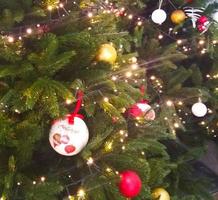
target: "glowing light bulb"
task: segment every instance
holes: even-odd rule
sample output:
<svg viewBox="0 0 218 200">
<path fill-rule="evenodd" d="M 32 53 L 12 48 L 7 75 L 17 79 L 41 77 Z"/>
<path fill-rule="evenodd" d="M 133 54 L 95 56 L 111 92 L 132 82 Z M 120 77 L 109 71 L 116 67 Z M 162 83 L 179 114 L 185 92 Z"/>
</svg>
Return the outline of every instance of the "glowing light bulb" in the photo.
<svg viewBox="0 0 218 200">
<path fill-rule="evenodd" d="M 158 39 L 161 39 L 159 40 L 163 39 L 163 35 L 161 33 L 158 37 Z"/>
<path fill-rule="evenodd" d="M 50 11 L 52 11 L 53 10 L 53 6 L 50 5 L 46 8 Z"/>
<path fill-rule="evenodd" d="M 77 195 L 78 197 L 83 198 L 84 198 L 86 193 L 85 193 L 84 189 L 80 189 L 79 191 L 78 189 Z"/>
<path fill-rule="evenodd" d="M 179 128 L 179 124 L 178 123 L 174 123 L 174 127 L 177 128 Z"/>
<path fill-rule="evenodd" d="M 202 121 L 200 124 L 204 126 L 206 124 L 205 121 Z"/>
<path fill-rule="evenodd" d="M 135 63 L 131 65 L 132 70 L 134 70 L 138 69 L 138 65 L 139 64 Z"/>
<path fill-rule="evenodd" d="M 155 76 L 151 76 L 150 78 L 151 80 L 155 80 L 157 78 Z"/>
<path fill-rule="evenodd" d="M 121 130 L 119 131 L 120 135 L 124 135 L 125 133 L 125 131 L 123 130 Z"/>
<path fill-rule="evenodd" d="M 123 13 L 125 10 L 125 8 L 123 7 L 120 9 Z"/>
<path fill-rule="evenodd" d="M 63 3 L 60 3 L 59 6 L 61 8 L 65 7 L 64 6 Z"/>
<path fill-rule="evenodd" d="M 73 103 L 72 99 L 66 99 L 65 103 L 68 105 L 72 104 Z"/>
<path fill-rule="evenodd" d="M 94 162 L 94 160 L 91 156 L 89 159 L 88 157 L 87 164 L 88 166 L 89 164 L 89 166 L 93 164 Z"/>
<path fill-rule="evenodd" d="M 27 34 L 32 34 L 32 32 L 33 32 L 31 28 L 27 28 L 26 31 Z"/>
<path fill-rule="evenodd" d="M 117 80 L 117 77 L 116 76 L 112 76 L 112 80 L 115 81 Z"/>
<path fill-rule="evenodd" d="M 138 21 L 137 24 L 139 26 L 143 25 L 142 24 L 142 21 Z"/>
<path fill-rule="evenodd" d="M 133 15 L 131 13 L 129 16 L 128 14 L 128 19 L 133 19 Z"/>
<path fill-rule="evenodd" d="M 113 148 L 113 141 L 107 141 L 105 144 L 105 150 L 106 152 L 110 152 Z"/>
<path fill-rule="evenodd" d="M 176 41 L 178 42 L 177 43 L 178 45 L 182 44 L 182 40 L 180 39 Z"/>
<path fill-rule="evenodd" d="M 132 76 L 132 72 L 128 71 L 130 72 L 126 72 L 126 74 L 125 74 L 127 78 L 130 78 Z"/>
<path fill-rule="evenodd" d="M 205 41 L 204 40 L 200 40 L 199 43 L 199 45 L 201 45 L 205 44 Z"/>
<path fill-rule="evenodd" d="M 105 97 L 104 96 L 104 100 L 105 102 L 109 102 L 109 98 Z"/>
<path fill-rule="evenodd" d="M 74 200 L 74 197 L 70 195 L 68 197 L 69 200 Z"/>
<path fill-rule="evenodd" d="M 106 168 L 106 171 L 110 173 L 111 171 L 112 173 L 112 169 L 110 168 Z"/>
<path fill-rule="evenodd" d="M 94 17 L 93 16 L 93 13 L 89 12 L 88 12 L 87 16 L 90 18 Z"/>
<path fill-rule="evenodd" d="M 14 41 L 14 37 L 10 36 L 8 36 L 8 41 L 9 43 L 13 43 Z"/>
<path fill-rule="evenodd" d="M 40 179 L 43 183 L 46 179 L 43 175 Z"/>
<path fill-rule="evenodd" d="M 206 49 L 202 49 L 201 52 L 201 54 L 205 54 L 206 53 Z"/>
<path fill-rule="evenodd" d="M 132 63 L 137 63 L 137 57 L 133 57 L 129 59 L 129 62 Z"/>
<path fill-rule="evenodd" d="M 179 100 L 178 105 L 182 106 L 180 105 L 183 105 L 183 103 L 184 102 L 180 101 Z"/>
<path fill-rule="evenodd" d="M 169 99 L 166 103 L 168 107 L 169 105 L 169 107 L 173 105 L 173 102 L 170 100 Z"/>
<path fill-rule="evenodd" d="M 15 109 L 15 112 L 19 114 L 21 112 L 17 109 Z"/>
</svg>

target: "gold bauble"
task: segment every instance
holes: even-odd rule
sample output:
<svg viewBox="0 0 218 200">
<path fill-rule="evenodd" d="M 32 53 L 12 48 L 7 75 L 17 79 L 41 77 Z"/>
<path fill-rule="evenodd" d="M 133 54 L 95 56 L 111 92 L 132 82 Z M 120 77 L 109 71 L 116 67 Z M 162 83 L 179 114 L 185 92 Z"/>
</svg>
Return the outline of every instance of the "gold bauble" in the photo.
<svg viewBox="0 0 218 200">
<path fill-rule="evenodd" d="M 170 200 L 170 196 L 168 192 L 163 188 L 157 188 L 153 190 L 152 193 L 152 199 L 155 200 Z"/>
<path fill-rule="evenodd" d="M 57 6 L 60 2 L 60 0 L 42 0 L 41 3 L 41 5 L 46 6 Z"/>
<path fill-rule="evenodd" d="M 40 3 L 40 5 L 46 8 L 47 8 L 47 10 L 51 11 L 56 8 L 57 8 L 57 7 L 60 2 L 60 0 L 42 0 Z"/>
<path fill-rule="evenodd" d="M 172 12 L 171 17 L 171 21 L 175 24 L 179 24 L 183 22 L 186 18 L 186 15 L 183 10 L 176 10 Z"/>
<path fill-rule="evenodd" d="M 107 62 L 112 64 L 116 61 L 117 57 L 117 53 L 115 48 L 110 44 L 104 44 L 100 47 L 97 57 L 98 61 L 102 61 Z"/>
</svg>

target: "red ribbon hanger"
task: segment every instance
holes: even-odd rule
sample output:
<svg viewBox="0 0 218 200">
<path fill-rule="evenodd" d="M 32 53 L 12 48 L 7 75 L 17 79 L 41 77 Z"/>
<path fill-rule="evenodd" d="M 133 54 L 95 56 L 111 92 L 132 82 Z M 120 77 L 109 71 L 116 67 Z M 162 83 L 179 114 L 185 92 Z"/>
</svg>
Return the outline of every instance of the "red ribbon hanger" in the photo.
<svg viewBox="0 0 218 200">
<path fill-rule="evenodd" d="M 68 122 L 70 124 L 74 124 L 74 118 L 77 117 L 83 119 L 84 117 L 83 115 L 79 114 L 78 113 L 81 107 L 83 99 L 84 94 L 83 91 L 79 90 L 77 93 L 77 102 L 75 108 L 73 112 L 67 116 Z"/>
</svg>

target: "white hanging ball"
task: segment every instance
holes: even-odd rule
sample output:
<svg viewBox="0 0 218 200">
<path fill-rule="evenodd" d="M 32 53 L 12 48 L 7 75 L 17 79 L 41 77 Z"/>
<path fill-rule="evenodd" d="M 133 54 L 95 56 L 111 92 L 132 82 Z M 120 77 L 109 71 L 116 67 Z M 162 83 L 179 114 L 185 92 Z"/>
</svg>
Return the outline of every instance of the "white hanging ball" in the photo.
<svg viewBox="0 0 218 200">
<path fill-rule="evenodd" d="M 214 21 L 218 23 L 218 10 L 211 15 L 213 16 L 211 16 Z"/>
<path fill-rule="evenodd" d="M 89 137 L 89 132 L 87 127 L 84 121 L 78 117 L 74 117 L 74 122 L 73 124 L 69 124 L 68 119 L 63 120 L 61 119 L 54 122 L 50 131 L 49 138 L 50 143 L 53 149 L 58 153 L 65 156 L 72 156 L 77 154 L 82 151 L 82 150 L 86 145 L 88 141 Z"/>
<path fill-rule="evenodd" d="M 207 113 L 207 109 L 206 105 L 200 102 L 196 103 L 192 106 L 192 113 L 197 117 L 204 117 Z"/>
<path fill-rule="evenodd" d="M 157 9 L 154 11 L 153 12 L 151 17 L 153 22 L 157 24 L 161 24 L 160 25 L 167 19 L 167 15 L 165 11 L 162 9 Z"/>
<path fill-rule="evenodd" d="M 155 112 L 152 108 L 151 106 L 146 103 L 138 103 L 137 106 L 144 114 L 144 118 L 149 121 L 153 121 L 154 120 L 156 116 Z"/>
</svg>

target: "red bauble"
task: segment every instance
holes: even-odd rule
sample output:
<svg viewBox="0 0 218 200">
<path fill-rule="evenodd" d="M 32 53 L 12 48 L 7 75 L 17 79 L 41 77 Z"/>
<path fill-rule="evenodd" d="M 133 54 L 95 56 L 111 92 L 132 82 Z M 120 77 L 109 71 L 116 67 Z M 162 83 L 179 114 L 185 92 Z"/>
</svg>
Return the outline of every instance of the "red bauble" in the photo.
<svg viewBox="0 0 218 200">
<path fill-rule="evenodd" d="M 208 29 L 210 25 L 209 20 L 206 16 L 201 16 L 197 21 L 197 28 L 199 32 L 203 32 L 207 30 Z"/>
<path fill-rule="evenodd" d="M 155 117 L 155 112 L 151 107 L 146 100 L 143 100 L 131 106 L 127 111 L 127 116 L 130 117 L 134 118 L 141 117 L 139 118 L 144 117 L 145 119 L 146 120 L 154 120 L 156 116 Z"/>
<path fill-rule="evenodd" d="M 130 171 L 125 171 L 120 174 L 121 179 L 119 185 L 119 189 L 121 193 L 124 197 L 131 198 L 135 197 L 140 193 L 142 185 L 141 179 L 140 178 L 136 172 L 132 171 L 128 170 Z"/>
<path fill-rule="evenodd" d="M 205 31 L 207 27 L 201 24 L 199 25 L 197 25 L 198 31 L 200 32 L 204 32 Z"/>
<path fill-rule="evenodd" d="M 199 25 L 201 24 L 205 25 L 204 24 L 209 21 L 207 17 L 205 16 L 201 16 L 197 21 L 197 22 Z"/>
</svg>

